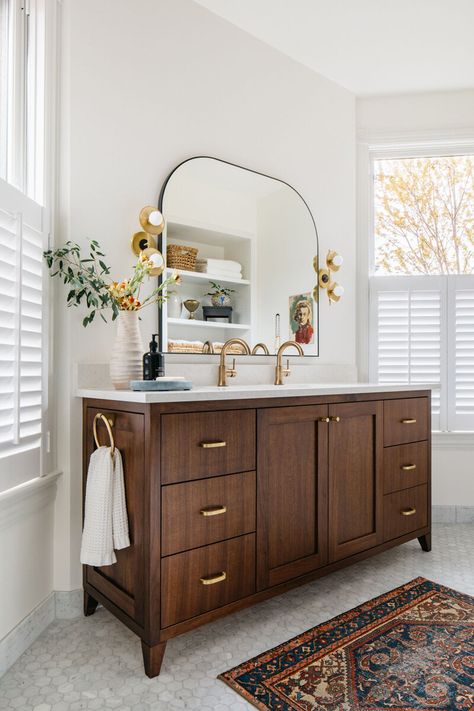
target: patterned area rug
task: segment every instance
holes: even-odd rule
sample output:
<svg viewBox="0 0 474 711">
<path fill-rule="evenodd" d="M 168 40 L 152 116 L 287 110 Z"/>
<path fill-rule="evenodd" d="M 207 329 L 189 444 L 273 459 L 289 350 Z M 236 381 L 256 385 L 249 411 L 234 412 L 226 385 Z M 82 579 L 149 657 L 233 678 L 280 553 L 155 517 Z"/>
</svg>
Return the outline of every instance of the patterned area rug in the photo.
<svg viewBox="0 0 474 711">
<path fill-rule="evenodd" d="M 224 673 L 218 677 L 259 709 L 285 711 L 420 711 L 474 711 L 474 598 L 419 577 L 405 585 L 370 601 L 308 631 L 279 646 Z"/>
</svg>

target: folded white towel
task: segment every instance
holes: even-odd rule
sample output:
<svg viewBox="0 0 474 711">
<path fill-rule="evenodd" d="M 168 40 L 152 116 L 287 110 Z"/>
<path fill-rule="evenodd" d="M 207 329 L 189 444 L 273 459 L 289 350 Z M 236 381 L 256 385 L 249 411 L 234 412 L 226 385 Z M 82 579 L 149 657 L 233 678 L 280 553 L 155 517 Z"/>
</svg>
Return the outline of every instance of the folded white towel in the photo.
<svg viewBox="0 0 474 711">
<path fill-rule="evenodd" d="M 92 453 L 89 464 L 86 489 L 84 525 L 80 557 L 81 563 L 94 566 L 104 566 L 113 564 L 117 560 L 114 551 L 130 546 L 127 511 L 125 497 L 122 459 L 119 450 L 115 449 L 112 460 L 110 447 L 101 446 Z"/>
<path fill-rule="evenodd" d="M 199 258 L 195 261 L 197 265 L 207 265 L 207 269 L 209 272 L 213 272 L 216 270 L 222 270 L 236 272 L 240 272 L 242 269 L 242 265 L 236 261 L 212 258 Z"/>
</svg>

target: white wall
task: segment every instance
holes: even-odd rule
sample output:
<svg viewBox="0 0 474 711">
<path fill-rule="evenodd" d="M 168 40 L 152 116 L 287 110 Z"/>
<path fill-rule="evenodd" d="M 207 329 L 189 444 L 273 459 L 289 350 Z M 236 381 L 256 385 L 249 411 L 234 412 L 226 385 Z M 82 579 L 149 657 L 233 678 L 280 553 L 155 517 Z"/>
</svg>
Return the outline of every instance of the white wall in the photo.
<svg viewBox="0 0 474 711">
<path fill-rule="evenodd" d="M 56 487 L 53 476 L 42 480 L 36 480 L 1 494 L 0 499 L 0 550 L 2 593 L 2 603 L 0 607 L 0 649 L 2 639 L 39 604 L 53 591 L 53 550 L 54 498 Z M 0 675 L 2 666 L 0 658 Z"/>
<path fill-rule="evenodd" d="M 219 157 L 285 179 L 303 194 L 316 217 L 323 255 L 330 246 L 339 249 L 347 259 L 342 278 L 348 297 L 330 312 L 326 302 L 321 307 L 321 363 L 355 363 L 354 332 L 354 256 L 355 169 L 354 96 L 188 0 L 80 0 L 64 0 L 63 66 L 62 215 L 58 240 L 96 238 L 102 243 L 115 274 L 122 277 L 134 262 L 128 240 L 137 227 L 138 210 L 146 203 L 156 203 L 161 183 L 173 167 L 184 158 L 199 154 Z M 57 387 L 59 394 L 59 465 L 65 472 L 57 500 L 56 589 L 80 587 L 80 570 L 78 562 L 80 527 L 80 405 L 71 396 L 73 362 L 107 362 L 115 329 L 100 322 L 83 331 L 78 313 L 67 311 L 60 304 L 57 349 Z M 151 312 L 142 326 L 145 343 L 156 324 Z"/>
<path fill-rule="evenodd" d="M 452 144 L 470 141 L 474 147 L 474 90 L 455 92 L 446 92 L 359 99 L 356 105 L 357 127 L 360 141 L 364 143 L 404 143 L 443 140 Z M 459 439 L 444 444 L 437 441 L 433 449 L 433 505 L 474 506 L 473 434 L 471 442 L 466 444 L 465 440 Z M 366 248 L 368 229 L 364 203 L 366 194 L 364 187 L 367 183 L 367 172 L 362 164 L 358 172 L 360 193 L 358 239 L 362 251 Z M 359 282 L 364 281 L 364 258 L 362 254 L 359 259 Z M 366 354 L 363 342 L 359 349 L 361 371 L 365 367 L 363 361 Z M 358 326 L 358 333 L 364 334 L 366 325 L 362 319 Z M 359 164 L 364 162 L 363 148 L 359 153 Z"/>
</svg>

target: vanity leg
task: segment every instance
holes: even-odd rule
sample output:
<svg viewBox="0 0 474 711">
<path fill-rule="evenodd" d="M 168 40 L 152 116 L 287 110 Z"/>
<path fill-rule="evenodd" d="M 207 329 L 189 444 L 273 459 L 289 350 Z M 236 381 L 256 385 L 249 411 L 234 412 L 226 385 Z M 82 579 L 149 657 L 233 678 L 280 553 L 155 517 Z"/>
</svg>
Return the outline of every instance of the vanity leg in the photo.
<svg viewBox="0 0 474 711">
<path fill-rule="evenodd" d="M 427 533 L 417 538 L 423 551 L 428 552 L 430 552 L 432 548 L 431 543 L 431 533 Z"/>
<path fill-rule="evenodd" d="M 98 601 L 95 600 L 88 592 L 84 591 L 84 616 L 88 616 L 92 615 L 95 611 L 98 605 Z"/>
<path fill-rule="evenodd" d="M 141 641 L 145 672 L 148 677 L 151 678 L 158 676 L 160 672 L 163 659 L 166 647 L 166 642 L 162 642 L 154 645 L 155 646 L 148 646 L 143 640 Z"/>
</svg>

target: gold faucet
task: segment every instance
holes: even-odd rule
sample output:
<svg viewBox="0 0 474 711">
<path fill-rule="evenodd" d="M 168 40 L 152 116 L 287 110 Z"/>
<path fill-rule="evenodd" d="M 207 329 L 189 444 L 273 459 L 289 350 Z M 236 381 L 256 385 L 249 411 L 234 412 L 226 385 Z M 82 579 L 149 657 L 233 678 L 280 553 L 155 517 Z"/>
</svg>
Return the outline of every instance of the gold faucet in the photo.
<svg viewBox="0 0 474 711">
<path fill-rule="evenodd" d="M 290 347 L 294 347 L 298 351 L 300 356 L 303 356 L 304 354 L 303 350 L 300 344 L 294 341 L 285 341 L 279 348 L 277 354 L 277 362 L 275 372 L 275 385 L 283 385 L 283 377 L 289 376 L 290 372 L 289 363 L 289 359 L 287 359 L 287 367 L 283 369 L 282 362 L 282 355 L 285 350 Z"/>
<path fill-rule="evenodd" d="M 251 355 L 255 355 L 260 347 L 263 350 L 264 354 L 269 355 L 269 350 L 265 343 L 261 342 L 258 342 L 253 348 L 251 352 Z"/>
<path fill-rule="evenodd" d="M 213 344 L 211 341 L 207 340 L 203 345 L 202 352 L 204 354 L 213 354 L 215 353 Z"/>
<path fill-rule="evenodd" d="M 225 359 L 228 347 L 235 344 L 237 345 L 241 345 L 246 355 L 250 355 L 250 349 L 247 343 L 243 339 L 237 338 L 231 338 L 225 342 L 220 353 L 219 375 L 218 382 L 218 387 L 227 386 L 226 377 L 235 377 L 237 373 L 235 366 L 235 357 L 233 360 L 233 365 L 231 369 L 226 368 Z"/>
</svg>

